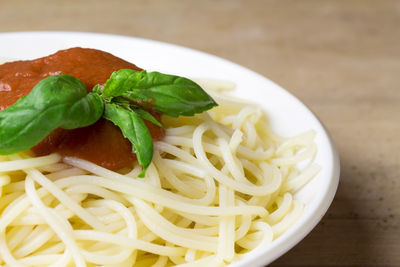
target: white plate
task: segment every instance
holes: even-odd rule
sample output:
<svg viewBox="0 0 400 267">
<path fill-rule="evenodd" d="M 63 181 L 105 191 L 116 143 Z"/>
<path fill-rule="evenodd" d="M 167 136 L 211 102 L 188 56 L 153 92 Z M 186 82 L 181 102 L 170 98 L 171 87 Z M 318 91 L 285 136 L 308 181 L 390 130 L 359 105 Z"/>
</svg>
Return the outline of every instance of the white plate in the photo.
<svg viewBox="0 0 400 267">
<path fill-rule="evenodd" d="M 307 204 L 305 212 L 297 223 L 263 250 L 253 253 L 242 261 L 230 265 L 236 267 L 243 266 L 260 266 L 270 263 L 283 254 L 303 239 L 315 226 L 325 213 L 332 201 L 339 181 L 339 158 L 333 142 L 327 131 L 314 114 L 294 96 L 274 83 L 258 74 L 231 62 L 205 53 L 174 45 L 143 39 L 112 35 L 69 32 L 21 32 L 19 33 L 6 33 L 0 34 L 0 59 L 31 59 L 48 55 L 58 50 L 77 46 L 95 48 L 106 51 L 133 63 L 146 70 L 155 70 L 190 77 L 205 77 L 233 81 L 237 86 L 236 94 L 241 97 L 261 104 L 267 113 L 274 131 L 281 135 L 291 136 L 313 128 L 317 133 L 316 141 L 318 148 L 318 153 L 315 160 L 322 168 L 321 172 L 306 186 L 294 196 Z"/>
</svg>

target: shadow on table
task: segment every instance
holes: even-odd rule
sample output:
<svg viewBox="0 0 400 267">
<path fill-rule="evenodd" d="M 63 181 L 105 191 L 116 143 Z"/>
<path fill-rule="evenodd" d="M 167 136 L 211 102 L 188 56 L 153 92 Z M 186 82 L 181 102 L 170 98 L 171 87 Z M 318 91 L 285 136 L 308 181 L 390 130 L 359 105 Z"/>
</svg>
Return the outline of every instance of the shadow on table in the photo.
<svg viewBox="0 0 400 267">
<path fill-rule="evenodd" d="M 368 206 L 368 201 L 363 200 L 358 191 L 363 189 L 356 185 L 359 177 L 354 177 L 354 166 L 342 166 L 341 179 L 337 194 L 332 204 L 327 213 L 322 220 L 317 226 L 307 237 L 291 250 L 270 265 L 271 267 L 288 266 L 376 266 L 384 255 L 377 255 L 383 252 L 377 248 L 376 241 L 380 234 L 376 229 L 379 219 L 369 218 L 367 214 L 370 209 Z M 359 171 L 357 175 L 363 175 Z"/>
</svg>

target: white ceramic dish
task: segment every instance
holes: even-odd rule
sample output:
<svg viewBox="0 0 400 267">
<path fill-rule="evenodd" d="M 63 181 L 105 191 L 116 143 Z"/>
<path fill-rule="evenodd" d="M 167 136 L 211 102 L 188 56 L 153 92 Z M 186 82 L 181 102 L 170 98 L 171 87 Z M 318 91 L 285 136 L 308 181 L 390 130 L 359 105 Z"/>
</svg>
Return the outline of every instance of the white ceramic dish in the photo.
<svg viewBox="0 0 400 267">
<path fill-rule="evenodd" d="M 263 250 L 252 253 L 242 261 L 234 263 L 231 267 L 260 266 L 268 264 L 286 252 L 303 239 L 315 226 L 325 213 L 332 201 L 339 181 L 339 158 L 332 139 L 322 124 L 312 112 L 294 96 L 274 83 L 258 74 L 231 62 L 205 53 L 174 45 L 149 40 L 112 35 L 70 32 L 21 32 L 17 33 L 0 33 L 0 59 L 31 59 L 48 55 L 58 50 L 77 46 L 95 48 L 109 52 L 148 70 L 155 70 L 194 78 L 203 77 L 233 81 L 238 86 L 235 95 L 261 104 L 267 113 L 274 131 L 283 136 L 291 136 L 313 128 L 317 133 L 316 141 L 318 148 L 318 153 L 315 160 L 322 168 L 321 172 L 307 185 L 294 196 L 307 204 L 305 212 L 297 223 L 270 245 Z"/>
</svg>

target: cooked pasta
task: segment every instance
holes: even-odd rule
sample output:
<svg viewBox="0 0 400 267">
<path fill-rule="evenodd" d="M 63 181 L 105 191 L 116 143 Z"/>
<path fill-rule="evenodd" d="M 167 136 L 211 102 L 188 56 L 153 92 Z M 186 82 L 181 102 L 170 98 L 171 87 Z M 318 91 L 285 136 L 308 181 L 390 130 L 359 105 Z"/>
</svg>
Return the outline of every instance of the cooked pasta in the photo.
<svg viewBox="0 0 400 267">
<path fill-rule="evenodd" d="M 194 117 L 162 118 L 167 133 L 163 140 L 156 143 L 153 161 L 147 171 L 145 178 L 136 178 L 142 169 L 137 165 L 114 172 L 78 158 L 63 158 L 56 154 L 35 158 L 28 152 L 0 157 L 0 265 L 16 267 L 22 266 L 224 266 L 241 259 L 250 251 L 264 247 L 284 233 L 301 215 L 305 205 L 293 198 L 293 193 L 315 176 L 320 168 L 312 162 L 317 150 L 313 140 L 315 133 L 310 131 L 291 138 L 278 137 L 269 130 L 266 117 L 259 107 L 214 92 L 213 96 L 219 104 L 217 108 Z"/>
</svg>

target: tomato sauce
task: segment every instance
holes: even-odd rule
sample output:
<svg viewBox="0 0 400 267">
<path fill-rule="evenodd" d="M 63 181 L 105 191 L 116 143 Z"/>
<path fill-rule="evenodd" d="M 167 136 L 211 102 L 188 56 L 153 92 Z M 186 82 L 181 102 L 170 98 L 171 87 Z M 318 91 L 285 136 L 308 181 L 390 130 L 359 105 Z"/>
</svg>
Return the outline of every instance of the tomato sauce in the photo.
<svg viewBox="0 0 400 267">
<path fill-rule="evenodd" d="M 58 52 L 49 56 L 33 60 L 11 62 L 0 65 L 0 111 L 16 102 L 19 98 L 28 94 L 39 81 L 51 75 L 66 74 L 72 75 L 82 81 L 87 87 L 89 92 L 97 84 L 104 84 L 114 71 L 126 68 L 140 70 L 137 66 L 105 52 L 99 50 L 76 47 Z M 137 158 L 132 152 L 131 143 L 122 134 L 118 127 L 111 122 L 101 118 L 99 121 L 90 126 L 73 130 L 57 129 L 32 149 L 35 154 L 39 156 L 57 152 L 64 156 L 72 156 L 85 159 L 109 169 L 118 169 L 127 166 Z M 164 134 L 162 128 L 145 121 L 151 133 L 154 141 L 162 138 Z M 151 112 L 158 120 L 161 114 Z"/>
</svg>

